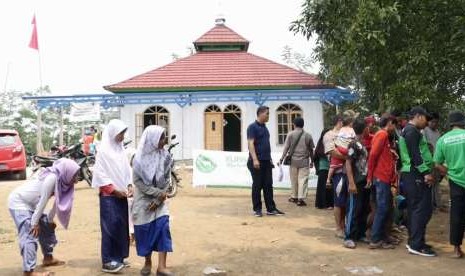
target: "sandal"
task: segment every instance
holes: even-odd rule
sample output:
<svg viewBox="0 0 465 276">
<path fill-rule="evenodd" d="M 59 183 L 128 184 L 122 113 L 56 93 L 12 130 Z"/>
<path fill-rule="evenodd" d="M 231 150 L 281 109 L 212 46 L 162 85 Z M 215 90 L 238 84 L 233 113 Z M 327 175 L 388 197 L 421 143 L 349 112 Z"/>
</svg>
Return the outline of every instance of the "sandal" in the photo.
<svg viewBox="0 0 465 276">
<path fill-rule="evenodd" d="M 296 198 L 292 198 L 292 197 L 287 200 L 292 203 L 297 203 L 298 199 Z"/>
<path fill-rule="evenodd" d="M 304 200 L 300 200 L 295 204 L 298 206 L 307 206 L 306 202 Z"/>
</svg>

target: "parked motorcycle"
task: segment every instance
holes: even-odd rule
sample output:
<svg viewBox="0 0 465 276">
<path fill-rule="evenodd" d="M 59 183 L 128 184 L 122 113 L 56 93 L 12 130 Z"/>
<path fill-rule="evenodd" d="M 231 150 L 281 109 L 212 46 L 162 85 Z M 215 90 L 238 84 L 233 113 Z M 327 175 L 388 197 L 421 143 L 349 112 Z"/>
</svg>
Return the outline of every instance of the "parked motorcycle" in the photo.
<svg viewBox="0 0 465 276">
<path fill-rule="evenodd" d="M 37 172 L 41 168 L 51 167 L 55 161 L 63 157 L 71 159 L 75 161 L 80 167 L 80 171 L 78 179 L 80 181 L 85 180 L 91 187 L 92 179 L 92 172 L 90 168 L 90 164 L 95 164 L 95 155 L 85 155 L 82 149 L 82 143 L 77 144 L 73 145 L 64 151 L 53 156 L 48 157 L 44 156 L 34 155 L 32 158 L 32 169 L 33 173 Z"/>
<path fill-rule="evenodd" d="M 173 163 L 171 169 L 171 173 L 170 171 L 171 176 L 168 184 L 167 187 L 166 194 L 167 192 L 167 197 L 170 198 L 174 197 L 177 193 L 178 191 L 178 187 L 182 188 L 182 186 L 180 183 L 181 179 L 178 175 L 177 172 L 179 169 L 175 164 L 174 158 Z M 169 152 L 172 158 L 173 158 L 172 150 L 174 148 L 179 145 L 179 142 L 173 143 L 173 139 L 174 141 L 176 139 L 176 135 L 172 135 L 171 138 L 171 142 L 168 148 L 168 152 Z"/>
</svg>

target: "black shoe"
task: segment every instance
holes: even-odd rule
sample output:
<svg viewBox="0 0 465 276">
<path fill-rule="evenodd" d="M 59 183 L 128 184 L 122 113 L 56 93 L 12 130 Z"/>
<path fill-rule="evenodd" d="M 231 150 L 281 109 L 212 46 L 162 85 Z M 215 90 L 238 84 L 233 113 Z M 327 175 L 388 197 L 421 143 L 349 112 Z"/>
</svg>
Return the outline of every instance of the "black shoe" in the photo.
<svg viewBox="0 0 465 276">
<path fill-rule="evenodd" d="M 424 247 L 429 249 L 433 249 L 433 246 L 430 245 L 425 243 L 424 246 Z M 406 247 L 408 249 L 410 249 L 410 247 L 407 242 Z"/>
<path fill-rule="evenodd" d="M 253 215 L 256 217 L 262 217 L 263 216 L 262 211 L 254 211 Z"/>
<path fill-rule="evenodd" d="M 108 263 L 103 264 L 102 269 L 103 272 L 110 273 L 117 273 L 123 269 L 125 264 L 121 263 L 114 261 L 113 261 Z"/>
<path fill-rule="evenodd" d="M 267 211 L 267 215 L 272 216 L 281 216 L 285 214 L 285 213 L 277 209 L 276 209 L 272 211 Z"/>
<path fill-rule="evenodd" d="M 437 256 L 436 252 L 431 249 L 432 248 L 424 247 L 424 248 L 420 250 L 416 250 L 410 247 L 408 247 L 408 252 L 411 254 L 427 257 L 433 257 Z"/>
<path fill-rule="evenodd" d="M 430 245 L 425 243 L 424 246 L 424 247 L 429 249 L 433 249 L 434 248 Z"/>
</svg>

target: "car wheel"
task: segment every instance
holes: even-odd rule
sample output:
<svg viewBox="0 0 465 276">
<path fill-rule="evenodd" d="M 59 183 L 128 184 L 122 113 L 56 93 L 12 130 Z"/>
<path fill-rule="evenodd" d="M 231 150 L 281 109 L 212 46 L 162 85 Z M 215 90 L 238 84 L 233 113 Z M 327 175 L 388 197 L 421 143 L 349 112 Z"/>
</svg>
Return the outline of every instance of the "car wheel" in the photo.
<svg viewBox="0 0 465 276">
<path fill-rule="evenodd" d="M 19 180 L 26 180 L 27 178 L 27 174 L 26 170 L 21 171 L 19 172 L 17 177 L 18 177 Z"/>
</svg>

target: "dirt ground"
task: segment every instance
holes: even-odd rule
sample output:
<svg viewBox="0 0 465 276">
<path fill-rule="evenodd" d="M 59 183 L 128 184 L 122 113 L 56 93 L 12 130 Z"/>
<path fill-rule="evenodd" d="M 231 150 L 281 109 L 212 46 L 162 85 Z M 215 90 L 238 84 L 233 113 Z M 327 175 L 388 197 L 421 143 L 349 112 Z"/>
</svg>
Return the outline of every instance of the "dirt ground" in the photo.
<svg viewBox="0 0 465 276">
<path fill-rule="evenodd" d="M 463 275 L 465 271 L 465 260 L 455 260 L 448 257 L 453 250 L 448 244 L 448 214 L 444 213 L 435 214 L 428 230 L 428 240 L 438 251 L 440 257 L 434 258 L 417 257 L 407 254 L 404 243 L 394 250 L 369 250 L 365 244 L 359 244 L 357 249 L 351 250 L 343 248 L 340 240 L 335 238 L 332 211 L 314 209 L 314 192 L 309 195 L 309 207 L 298 207 L 287 202 L 288 192 L 284 190 L 275 191 L 275 200 L 279 208 L 287 214 L 283 217 L 268 217 L 256 218 L 251 215 L 250 189 L 222 189 L 218 188 L 196 189 L 191 187 L 191 172 L 185 172 L 183 183 L 184 187 L 176 197 L 170 201 L 171 229 L 174 242 L 174 252 L 168 256 L 168 265 L 178 275 L 201 275 L 204 268 L 210 265 L 215 265 L 227 271 L 227 275 L 351 275 L 345 268 L 352 267 L 376 267 L 383 271 L 382 275 Z M 77 185 L 71 222 L 68 232 L 58 227 L 57 236 L 59 243 L 55 251 L 55 256 L 66 261 L 66 266 L 50 268 L 57 275 L 102 275 L 100 257 L 100 234 L 98 202 L 97 192 L 82 182 Z M 0 275 L 21 275 L 21 259 L 18 248 L 16 232 L 6 206 L 9 192 L 23 181 L 0 180 L 0 201 L 3 205 L 0 209 Z M 121 272 L 126 275 L 138 275 L 144 260 L 136 255 L 135 247 L 131 246 L 129 260 L 132 266 Z M 39 264 L 43 257 L 38 253 Z"/>
</svg>

